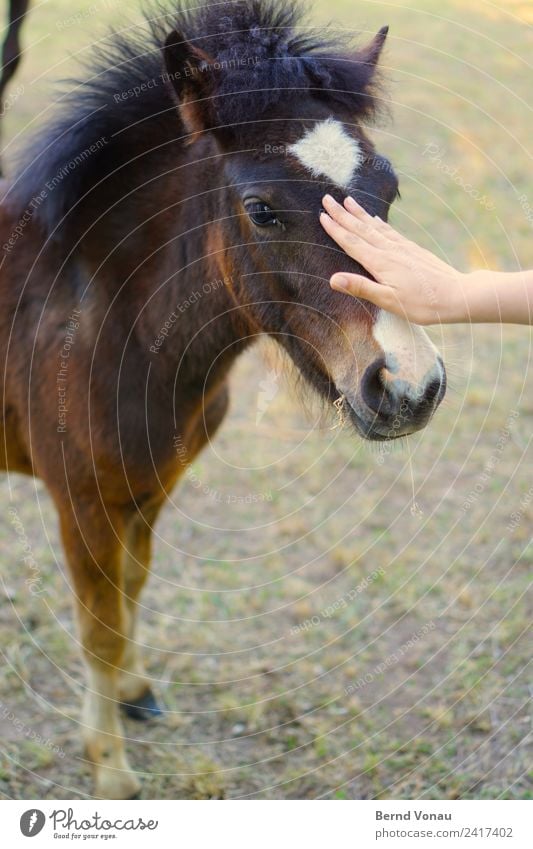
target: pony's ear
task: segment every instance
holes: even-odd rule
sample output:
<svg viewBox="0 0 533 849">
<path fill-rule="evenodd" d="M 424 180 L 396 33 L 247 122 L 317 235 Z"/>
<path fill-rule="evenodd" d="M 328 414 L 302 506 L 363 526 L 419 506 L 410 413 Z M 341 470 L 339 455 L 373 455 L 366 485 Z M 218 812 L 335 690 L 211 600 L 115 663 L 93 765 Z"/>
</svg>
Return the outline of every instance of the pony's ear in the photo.
<svg viewBox="0 0 533 849">
<path fill-rule="evenodd" d="M 191 136 L 190 142 L 194 140 L 198 134 L 209 128 L 213 121 L 212 95 L 215 89 L 215 60 L 199 48 L 184 39 L 178 31 L 172 31 L 166 39 L 163 49 L 163 53 L 167 76 L 167 81 L 174 93 L 182 119 Z"/>
<path fill-rule="evenodd" d="M 317 73 L 316 68 L 311 65 L 310 74 L 316 85 L 315 96 L 332 101 L 337 101 L 351 109 L 355 110 L 357 114 L 371 117 L 378 110 L 378 101 L 377 94 L 379 90 L 377 66 L 388 32 L 388 26 L 381 28 L 369 44 L 353 53 L 343 53 L 329 57 L 325 63 L 327 73 L 325 77 L 322 69 L 319 64 Z"/>
<path fill-rule="evenodd" d="M 360 50 L 357 55 L 357 61 L 360 67 L 362 76 L 361 82 L 363 87 L 370 84 L 374 76 L 378 62 L 386 40 L 389 29 L 387 25 L 379 30 L 370 43 Z"/>
<path fill-rule="evenodd" d="M 361 59 L 371 66 L 375 67 L 378 61 L 387 37 L 389 29 L 388 25 L 382 27 L 367 46 L 360 51 L 360 55 Z"/>
</svg>

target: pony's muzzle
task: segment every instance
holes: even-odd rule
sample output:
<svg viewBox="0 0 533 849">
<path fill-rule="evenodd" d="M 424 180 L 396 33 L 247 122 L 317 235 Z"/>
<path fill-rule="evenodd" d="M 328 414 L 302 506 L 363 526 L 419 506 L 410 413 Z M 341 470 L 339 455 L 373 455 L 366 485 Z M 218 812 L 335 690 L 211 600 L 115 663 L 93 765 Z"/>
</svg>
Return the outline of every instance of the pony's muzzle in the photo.
<svg viewBox="0 0 533 849">
<path fill-rule="evenodd" d="M 372 439 L 394 439 L 415 432 L 426 425 L 444 396 L 446 389 L 446 375 L 442 359 L 438 356 L 434 365 L 417 385 L 399 377 L 388 369 L 385 358 L 379 358 L 369 365 L 362 376 L 360 392 L 362 404 L 355 410 L 358 425 L 364 424 L 364 435 Z"/>
</svg>

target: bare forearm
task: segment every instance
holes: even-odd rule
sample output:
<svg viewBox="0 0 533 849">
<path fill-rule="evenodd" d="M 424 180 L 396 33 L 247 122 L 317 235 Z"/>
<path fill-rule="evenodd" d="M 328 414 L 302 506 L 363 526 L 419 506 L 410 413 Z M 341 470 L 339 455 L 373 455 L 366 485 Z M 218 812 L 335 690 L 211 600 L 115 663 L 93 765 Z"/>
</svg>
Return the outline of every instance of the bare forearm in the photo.
<svg viewBox="0 0 533 849">
<path fill-rule="evenodd" d="M 452 322 L 469 322 L 474 323 L 493 322 L 502 323 L 533 324 L 533 269 L 519 272 L 497 272 L 480 270 L 463 275 L 463 284 L 458 290 L 451 316 L 448 320 Z"/>
</svg>

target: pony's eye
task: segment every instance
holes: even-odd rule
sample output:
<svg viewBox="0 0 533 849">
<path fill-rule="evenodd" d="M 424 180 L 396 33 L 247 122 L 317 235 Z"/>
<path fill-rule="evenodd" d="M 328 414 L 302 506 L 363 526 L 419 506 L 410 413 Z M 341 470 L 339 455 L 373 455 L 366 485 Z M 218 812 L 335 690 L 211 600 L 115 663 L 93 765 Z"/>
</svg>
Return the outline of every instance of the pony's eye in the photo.
<svg viewBox="0 0 533 849">
<path fill-rule="evenodd" d="M 264 227 L 276 225 L 279 223 L 276 213 L 264 202 L 256 200 L 246 202 L 245 207 L 248 214 L 252 222 L 257 226 Z"/>
</svg>

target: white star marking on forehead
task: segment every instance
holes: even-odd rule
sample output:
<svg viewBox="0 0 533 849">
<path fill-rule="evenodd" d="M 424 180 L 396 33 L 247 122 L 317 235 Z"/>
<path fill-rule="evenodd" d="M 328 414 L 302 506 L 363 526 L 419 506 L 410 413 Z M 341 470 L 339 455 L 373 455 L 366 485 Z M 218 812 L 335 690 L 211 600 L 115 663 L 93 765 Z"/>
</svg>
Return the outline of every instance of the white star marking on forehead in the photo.
<svg viewBox="0 0 533 849">
<path fill-rule="evenodd" d="M 363 153 L 358 142 L 347 133 L 342 123 L 332 118 L 317 123 L 312 129 L 308 130 L 302 138 L 288 148 L 289 152 L 296 156 L 305 167 L 310 170 L 314 177 L 324 176 L 341 188 L 349 187 L 364 159 Z"/>
</svg>

